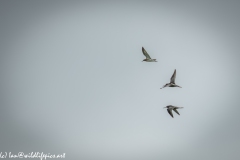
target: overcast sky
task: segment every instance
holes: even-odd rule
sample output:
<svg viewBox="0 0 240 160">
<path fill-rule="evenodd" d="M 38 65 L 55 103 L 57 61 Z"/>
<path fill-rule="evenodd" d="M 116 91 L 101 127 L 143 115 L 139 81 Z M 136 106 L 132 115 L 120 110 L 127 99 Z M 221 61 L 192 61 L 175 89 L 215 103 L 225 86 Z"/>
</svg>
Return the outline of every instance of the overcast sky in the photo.
<svg viewBox="0 0 240 160">
<path fill-rule="evenodd" d="M 240 76 L 239 68 L 240 34 L 239 1 L 184 1 L 173 0 L 153 1 L 109 2 L 59 1 L 1 0 L 0 5 L 0 85 L 1 89 L 0 104 L 0 152 L 41 152 L 55 154 L 66 153 L 66 159 L 73 160 L 173 160 L 222 160 L 239 158 L 240 134 L 239 116 L 240 90 L 239 82 Z M 177 69 L 176 83 L 183 88 L 166 88 L 159 90 L 162 86 L 170 81 L 174 69 Z M 179 110 L 180 116 L 173 112 L 174 119 L 162 108 L 168 105 L 176 105 L 184 108 Z M 142 45 L 152 57 L 157 59 L 158 63 L 151 63 L 141 62 L 144 58 L 141 49 Z"/>
</svg>

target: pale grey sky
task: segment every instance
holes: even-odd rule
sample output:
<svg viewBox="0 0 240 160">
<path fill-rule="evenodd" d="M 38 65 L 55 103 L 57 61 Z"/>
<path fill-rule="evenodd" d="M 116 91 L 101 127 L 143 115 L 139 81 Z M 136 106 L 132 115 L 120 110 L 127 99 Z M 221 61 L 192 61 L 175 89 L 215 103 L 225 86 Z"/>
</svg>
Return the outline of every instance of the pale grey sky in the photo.
<svg viewBox="0 0 240 160">
<path fill-rule="evenodd" d="M 238 151 L 240 146 L 239 103 L 240 88 L 238 82 L 240 77 L 239 66 L 239 51 L 240 29 L 239 13 L 240 1 L 179 1 L 175 0 L 157 1 L 106 2 L 62 1 L 22 1 L 2 0 L 0 4 L 0 54 L 1 94 L 0 129 L 0 152 L 42 152 L 56 154 L 66 153 L 67 159 L 76 160 L 162 160 L 217 160 L 236 159 L 240 158 Z M 160 88 L 169 81 L 175 68 L 177 72 L 176 83 L 184 88 Z M 174 114 L 172 119 L 164 108 L 167 104 L 185 107 L 179 110 L 181 115 Z M 142 45 L 152 57 L 157 59 L 158 63 L 150 63 L 142 62 L 144 57 L 141 51 Z"/>
</svg>

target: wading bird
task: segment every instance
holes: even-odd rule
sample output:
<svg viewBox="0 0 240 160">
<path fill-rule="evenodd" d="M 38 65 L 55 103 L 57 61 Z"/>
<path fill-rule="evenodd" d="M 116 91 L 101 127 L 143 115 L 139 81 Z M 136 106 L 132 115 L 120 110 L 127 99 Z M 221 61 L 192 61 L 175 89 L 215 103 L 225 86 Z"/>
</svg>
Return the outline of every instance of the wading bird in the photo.
<svg viewBox="0 0 240 160">
<path fill-rule="evenodd" d="M 167 87 L 176 87 L 183 88 L 175 84 L 176 72 L 176 68 L 170 80 L 170 83 L 165 84 L 162 88 L 159 89 L 161 89 Z"/>
<path fill-rule="evenodd" d="M 173 117 L 171 118 L 174 118 L 172 112 L 172 110 L 176 112 L 179 116 L 180 115 L 178 111 L 176 110 L 184 107 L 178 107 L 170 105 L 167 106 L 163 108 L 167 108 L 168 113 Z"/>
<path fill-rule="evenodd" d="M 142 51 L 144 55 L 144 56 L 147 58 L 142 61 L 151 62 L 157 62 L 156 59 L 151 59 L 151 58 L 145 49 L 142 47 Z"/>
</svg>

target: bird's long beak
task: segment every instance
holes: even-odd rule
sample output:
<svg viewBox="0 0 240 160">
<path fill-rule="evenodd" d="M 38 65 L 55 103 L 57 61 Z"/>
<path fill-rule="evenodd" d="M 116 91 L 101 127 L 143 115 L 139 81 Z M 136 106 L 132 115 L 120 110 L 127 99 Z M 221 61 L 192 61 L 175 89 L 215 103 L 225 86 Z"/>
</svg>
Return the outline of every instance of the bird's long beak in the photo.
<svg viewBox="0 0 240 160">
<path fill-rule="evenodd" d="M 166 108 L 168 107 L 163 107 L 163 109 Z"/>
</svg>

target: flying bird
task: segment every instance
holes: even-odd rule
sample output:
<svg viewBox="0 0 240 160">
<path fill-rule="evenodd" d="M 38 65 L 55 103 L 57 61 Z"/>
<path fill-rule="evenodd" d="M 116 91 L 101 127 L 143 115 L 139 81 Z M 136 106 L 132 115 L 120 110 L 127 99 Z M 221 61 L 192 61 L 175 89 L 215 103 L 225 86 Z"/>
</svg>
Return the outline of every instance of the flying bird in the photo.
<svg viewBox="0 0 240 160">
<path fill-rule="evenodd" d="M 176 69 L 175 69 L 173 74 L 170 80 L 170 83 L 165 84 L 162 88 L 159 89 L 161 89 L 167 87 L 176 87 L 183 88 L 175 84 L 176 74 Z"/>
<path fill-rule="evenodd" d="M 179 115 L 180 115 L 178 111 L 176 110 L 184 107 L 178 107 L 170 105 L 167 106 L 163 108 L 167 108 L 168 113 L 170 114 L 172 118 L 174 118 L 172 113 L 172 109 L 174 111 Z"/>
<path fill-rule="evenodd" d="M 144 48 L 145 47 L 142 47 L 142 51 L 144 55 L 144 56 L 147 58 L 142 61 L 151 62 L 157 62 L 156 59 L 152 59 Z"/>
</svg>

